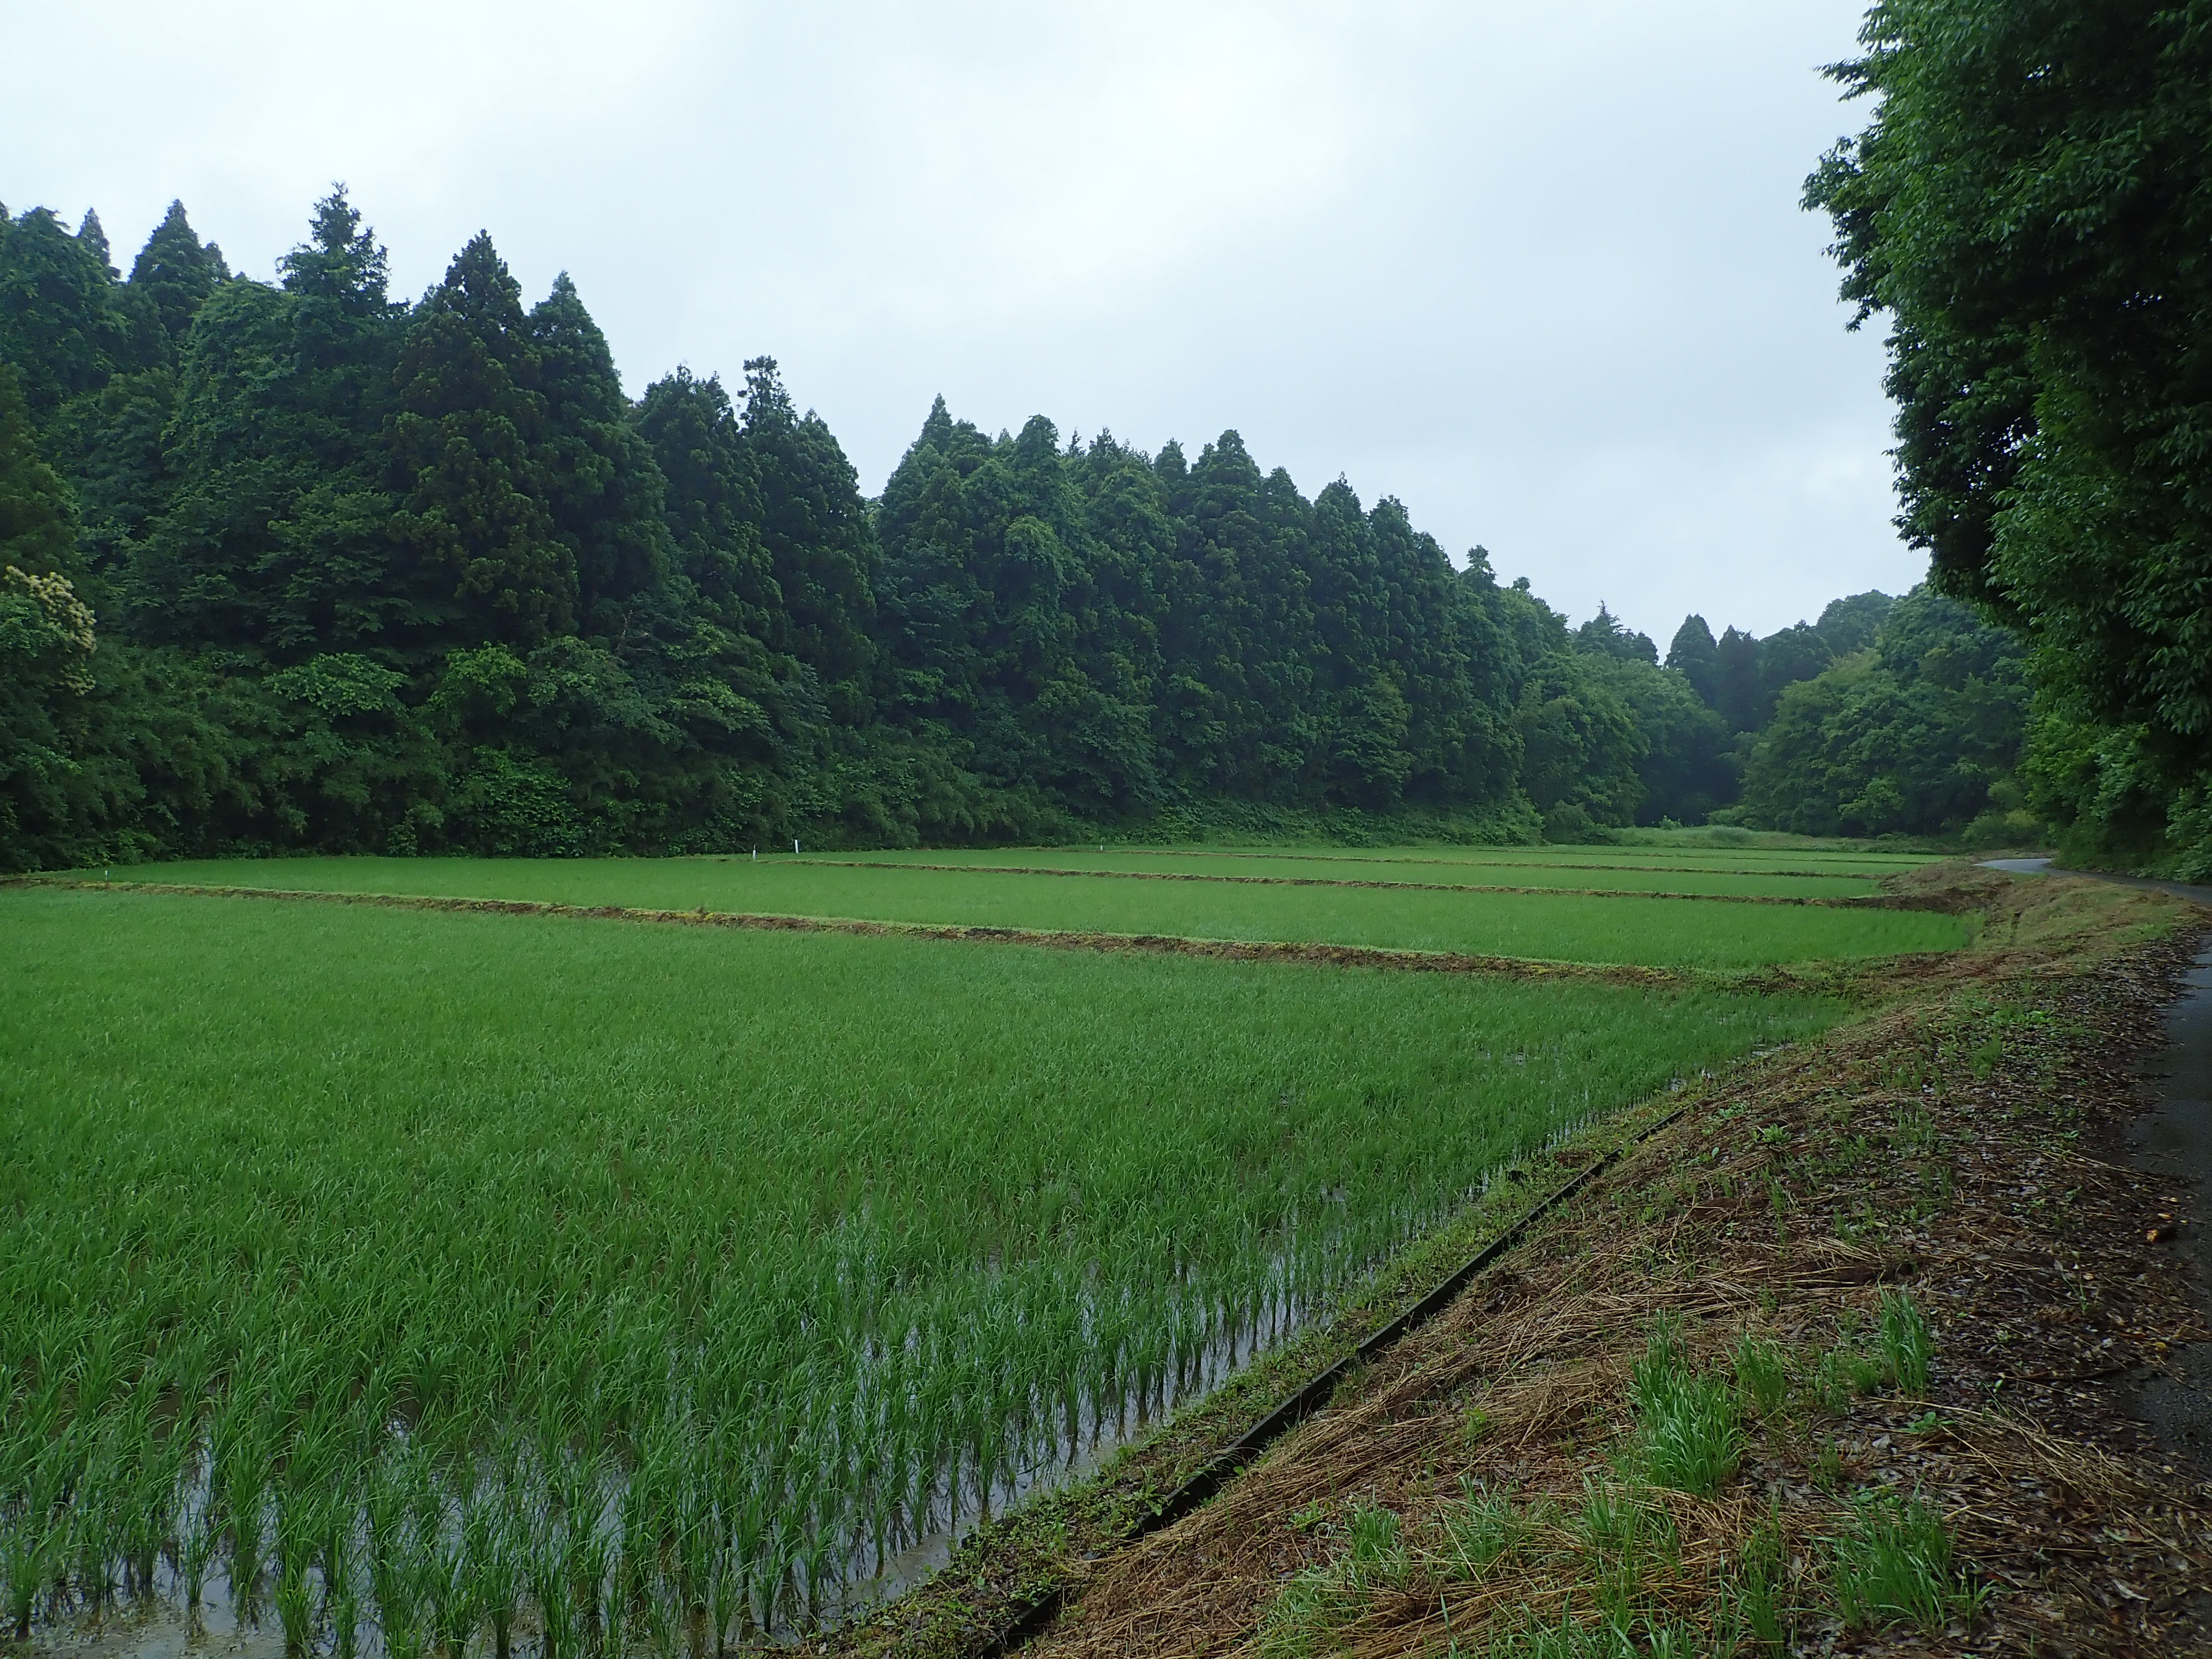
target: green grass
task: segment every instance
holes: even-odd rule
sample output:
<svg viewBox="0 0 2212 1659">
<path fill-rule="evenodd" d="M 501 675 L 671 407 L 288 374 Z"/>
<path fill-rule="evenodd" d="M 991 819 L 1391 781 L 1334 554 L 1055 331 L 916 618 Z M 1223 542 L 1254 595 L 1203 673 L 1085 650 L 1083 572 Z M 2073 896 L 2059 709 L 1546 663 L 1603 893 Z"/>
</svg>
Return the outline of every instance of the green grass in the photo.
<svg viewBox="0 0 2212 1659">
<path fill-rule="evenodd" d="M 1740 1463 L 1744 1444 L 1740 1401 L 1728 1378 L 1716 1372 L 1698 1373 L 1689 1364 L 1676 1321 L 1664 1325 L 1652 1335 L 1646 1354 L 1634 1369 L 1630 1397 L 1637 1419 L 1636 1453 L 1644 1471 L 1653 1485 L 1699 1496 L 1711 1496 L 1734 1474 Z"/>
<path fill-rule="evenodd" d="M 1692 900 L 1174 882 L 834 866 L 783 858 L 761 860 L 714 859 L 560 860 L 330 858 L 185 862 L 118 871 L 124 879 L 313 890 L 538 900 L 576 905 L 725 911 L 889 921 L 1446 951 L 1565 961 L 1734 970 L 1774 963 L 1956 949 L 1968 936 L 1958 919 L 1929 913 L 1743 904 Z"/>
<path fill-rule="evenodd" d="M 163 1555 L 201 1581 L 222 1561 L 291 1627 L 378 1629 L 402 1659 L 532 1605 L 556 1658 L 699 1607 L 726 1629 L 810 1605 L 951 1515 L 1081 1453 L 1127 1409 L 1159 1407 L 1448 1213 L 1493 1170 L 1576 1122 L 1833 1017 L 1812 1000 L 827 936 L 678 930 L 601 922 L 28 888 L 0 892 L 0 1575 L 32 1614 L 63 1584 L 88 1601 Z"/>
<path fill-rule="evenodd" d="M 1599 846 L 1452 846 L 1193 845 L 1134 847 L 1108 842 L 1036 848 L 910 848 L 849 853 L 808 852 L 804 857 L 866 859 L 872 861 L 996 863 L 1057 860 L 1072 854 L 1148 861 L 1170 868 L 1188 860 L 1227 860 L 1240 866 L 1313 860 L 1358 865 L 1485 866 L 1519 869 L 1663 870 L 1766 874 L 1808 872 L 1872 878 L 1910 870 L 1932 862 L 1931 855 L 1831 849 L 1631 844 Z"/>
<path fill-rule="evenodd" d="M 1626 892 L 1828 897 L 1863 896 L 1880 890 L 1873 877 L 1859 872 L 1814 873 L 1708 869 L 1691 866 L 1629 869 L 1553 861 L 1358 858 L 1336 856 L 1055 848 L 891 854 L 861 853 L 823 854 L 820 862 L 895 866 L 932 864 L 1261 879 L 1552 888 Z"/>
<path fill-rule="evenodd" d="M 1907 1622 L 1930 1634 L 1972 1618 L 1987 1595 L 1954 1568 L 1953 1541 L 1943 1516 L 1917 1497 L 1902 1497 L 1893 1492 L 1868 1492 L 1855 1498 L 1849 1529 L 1828 1544 L 1833 1593 L 1847 1628 L 1867 1631 Z"/>
</svg>

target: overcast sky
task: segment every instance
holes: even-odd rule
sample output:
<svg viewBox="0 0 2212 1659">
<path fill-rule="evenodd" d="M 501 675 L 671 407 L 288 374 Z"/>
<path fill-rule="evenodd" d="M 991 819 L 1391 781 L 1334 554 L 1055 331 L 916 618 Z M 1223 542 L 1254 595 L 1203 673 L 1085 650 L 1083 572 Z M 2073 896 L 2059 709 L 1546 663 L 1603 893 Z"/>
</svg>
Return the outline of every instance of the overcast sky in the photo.
<svg viewBox="0 0 2212 1659">
<path fill-rule="evenodd" d="M 1041 411 L 1070 431 L 1197 447 L 1230 426 L 1310 495 L 1341 473 L 1368 501 L 1393 494 L 1457 556 L 1474 544 L 1578 620 L 1603 602 L 1664 645 L 1686 611 L 1766 633 L 1869 586 L 1902 592 L 1923 565 L 1894 535 L 1879 328 L 1846 334 L 1824 222 L 1797 207 L 1803 175 L 1866 111 L 1841 105 L 1817 69 L 1851 51 L 1859 0 L 1464 0 L 1444 4 L 1139 3 L 481 4 L 64 6 L 0 0 L 9 71 L 0 116 L 0 202 L 77 216 L 96 205 L 124 267 L 173 196 L 244 273 L 266 277 L 331 180 L 343 179 L 391 252 L 399 291 L 418 293 L 483 226 L 534 299 L 565 267 L 606 332 L 633 393 L 680 361 L 736 384 L 746 356 L 775 355 L 797 401 L 820 410 L 874 494 L 941 392 L 956 415 L 996 431 Z"/>
</svg>

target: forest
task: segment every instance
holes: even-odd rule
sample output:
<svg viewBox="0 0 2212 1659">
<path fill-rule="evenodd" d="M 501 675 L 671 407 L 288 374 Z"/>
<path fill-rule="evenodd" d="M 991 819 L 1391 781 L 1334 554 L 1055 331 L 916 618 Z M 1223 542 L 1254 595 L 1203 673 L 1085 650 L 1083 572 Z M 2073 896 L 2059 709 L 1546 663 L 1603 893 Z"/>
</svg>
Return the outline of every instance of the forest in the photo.
<svg viewBox="0 0 2212 1659">
<path fill-rule="evenodd" d="M 0 868 L 289 851 L 570 855 L 736 850 L 759 845 L 885 846 L 1327 829 L 1480 841 L 1597 841 L 1623 825 L 1718 822 L 1810 833 L 1960 837 L 1977 846 L 2027 844 L 2039 830 L 2014 775 L 2031 712 L 2023 647 L 1958 597 L 1861 593 L 1765 638 L 1688 617 L 1664 653 L 1606 611 L 1575 628 L 1521 581 L 1499 583 L 1480 546 L 1457 563 L 1389 497 L 1366 505 L 1342 479 L 1309 496 L 1226 431 L 1197 453 L 1068 434 L 1042 416 L 992 436 L 937 403 L 878 496 L 869 498 L 835 436 L 762 356 L 731 386 L 680 367 L 630 400 L 582 297 L 564 274 L 532 305 L 482 233 L 416 301 L 393 299 L 385 251 L 340 186 L 322 201 L 272 283 L 239 275 L 175 204 L 123 275 L 93 212 L 74 231 L 45 207 L 0 219 Z"/>
</svg>

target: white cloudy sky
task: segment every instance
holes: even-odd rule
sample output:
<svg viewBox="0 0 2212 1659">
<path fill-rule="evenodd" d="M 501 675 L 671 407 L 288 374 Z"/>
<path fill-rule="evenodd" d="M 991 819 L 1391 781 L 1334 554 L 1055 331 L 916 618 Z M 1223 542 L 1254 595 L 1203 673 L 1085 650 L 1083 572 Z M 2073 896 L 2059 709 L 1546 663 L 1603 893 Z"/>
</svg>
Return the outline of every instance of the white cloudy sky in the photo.
<svg viewBox="0 0 2212 1659">
<path fill-rule="evenodd" d="M 124 265 L 173 195 L 246 273 L 267 276 L 329 181 L 343 178 L 391 250 L 400 289 L 419 291 L 481 225 L 534 295 L 567 268 L 605 330 L 633 392 L 680 360 L 734 381 L 745 356 L 776 355 L 798 400 L 820 409 L 874 492 L 941 391 L 957 414 L 994 430 L 1042 411 L 1069 429 L 1191 448 L 1230 426 L 1310 493 L 1341 473 L 1369 500 L 1393 493 L 1455 554 L 1474 544 L 1578 619 L 1605 601 L 1662 645 L 1687 610 L 1767 632 L 1868 586 L 1901 591 L 1923 565 L 1894 536 L 1878 331 L 1847 335 L 1822 222 L 1797 208 L 1801 182 L 1824 148 L 1863 119 L 1816 71 L 1851 50 L 1860 0 L 1457 0 L 1457 3 L 1046 3 L 1046 0 L 720 4 L 100 4 L 0 0 L 9 92 L 0 106 L 0 202 L 100 212 Z"/>
</svg>

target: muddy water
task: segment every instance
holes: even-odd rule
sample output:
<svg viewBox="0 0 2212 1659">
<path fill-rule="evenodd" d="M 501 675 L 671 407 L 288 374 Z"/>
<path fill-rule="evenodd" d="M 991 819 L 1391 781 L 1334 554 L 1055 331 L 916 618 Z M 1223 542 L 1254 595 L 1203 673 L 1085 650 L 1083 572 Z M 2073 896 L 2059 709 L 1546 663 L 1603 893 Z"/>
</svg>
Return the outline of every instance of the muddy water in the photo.
<svg viewBox="0 0 2212 1659">
<path fill-rule="evenodd" d="M 2130 1164 L 2160 1179 L 2160 1211 L 2171 1209 L 2179 1229 L 2168 1245 L 2183 1261 L 2192 1297 L 2209 1318 L 2212 1318 L 2212 944 L 2206 945 L 2187 977 L 2185 994 L 2166 1012 L 2167 1048 L 2145 1062 L 2142 1071 L 2149 1107 L 2129 1130 L 2124 1148 Z M 2163 1449 L 2201 1479 L 2212 1479 L 2212 1342 L 2182 1345 L 2170 1352 L 2166 1374 L 2148 1376 L 2137 1386 L 2136 1408 L 2154 1430 Z"/>
<path fill-rule="evenodd" d="M 2159 1212 L 2171 1212 L 2172 1222 L 2160 1221 L 2159 1248 L 2172 1249 L 2183 1266 L 2192 1299 L 2212 1321 L 2212 941 L 2207 941 L 2185 978 L 2184 993 L 2166 1014 L 2166 1047 L 2148 1057 L 2139 1067 L 2144 1109 L 2123 1133 L 2119 1148 L 2124 1162 L 2158 1180 Z M 2151 1426 L 2161 1449 L 2198 1479 L 2212 1479 L 2212 1343 L 2183 1344 L 2169 1352 L 2163 1371 L 2146 1371 L 2131 1384 L 2133 1412 Z M 1999 860 L 1989 865 L 2018 873 L 2076 875 L 2161 890 L 2212 908 L 2212 887 L 2054 868 L 2051 860 Z"/>
</svg>

